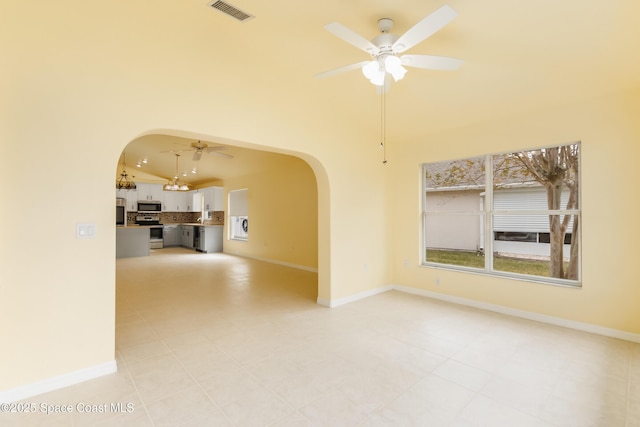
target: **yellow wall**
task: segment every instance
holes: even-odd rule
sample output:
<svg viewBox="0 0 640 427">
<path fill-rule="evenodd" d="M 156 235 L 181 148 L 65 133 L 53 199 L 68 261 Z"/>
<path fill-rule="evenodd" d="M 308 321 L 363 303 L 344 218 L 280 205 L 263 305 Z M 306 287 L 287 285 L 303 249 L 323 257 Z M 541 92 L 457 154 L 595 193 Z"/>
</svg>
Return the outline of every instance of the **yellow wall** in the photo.
<svg viewBox="0 0 640 427">
<path fill-rule="evenodd" d="M 393 165 L 392 185 L 394 192 L 391 199 L 394 242 L 392 258 L 394 283 L 434 292 L 634 333 L 640 333 L 640 289 L 636 261 L 640 236 L 637 213 L 640 206 L 637 171 L 640 154 L 640 92 L 567 105 L 563 108 L 538 112 L 433 135 L 427 135 L 421 140 L 404 145 L 393 153 L 403 160 Z M 582 289 L 575 289 L 443 270 L 420 266 L 420 163 L 566 143 L 582 140 Z M 404 260 L 409 260 L 409 267 L 404 266 Z"/>
<path fill-rule="evenodd" d="M 267 21 L 255 19 L 250 26 L 220 20 L 214 23 L 199 3 L 158 0 L 95 2 L 64 0 L 48 3 L 0 1 L 0 51 L 4 54 L 0 82 L 0 171 L 17 186 L 2 186 L 0 277 L 0 392 L 114 360 L 115 280 L 114 172 L 124 147 L 135 138 L 151 133 L 196 134 L 238 141 L 238 145 L 299 156 L 313 168 L 317 189 L 319 299 L 336 300 L 396 283 L 639 333 L 638 292 L 634 253 L 639 235 L 635 213 L 639 208 L 633 172 L 638 155 L 638 95 L 612 98 L 443 133 L 389 144 L 389 165 L 381 165 L 379 146 L 379 99 L 369 85 L 354 85 L 348 94 L 329 91 L 324 83 L 313 80 L 310 73 L 292 73 L 288 79 L 278 78 L 283 65 L 272 59 L 267 45 L 276 41 Z M 419 199 L 419 162 L 574 141 L 583 141 L 584 289 L 574 290 L 418 267 Z M 94 223 L 98 234 L 92 239 L 76 239 L 76 223 Z M 301 66 L 294 56 L 280 59 L 293 68 Z M 263 236 L 262 241 L 274 248 L 274 236 Z M 440 288 L 433 287 L 436 276 L 442 277 Z M 222 39 L 217 30 L 225 26 Z"/>
<path fill-rule="evenodd" d="M 1 188 L 0 199 L 13 208 L 0 210 L 4 225 L 0 256 L 0 392 L 110 362 L 114 359 L 115 279 L 114 172 L 123 149 L 131 141 L 145 134 L 162 133 L 181 135 L 191 132 L 210 137 L 238 141 L 241 146 L 293 154 L 306 160 L 316 175 L 318 198 L 318 254 L 319 298 L 331 300 L 382 286 L 389 282 L 384 184 L 385 178 L 374 133 L 352 125 L 353 116 L 343 114 L 350 109 L 375 118 L 375 92 L 365 87 L 372 101 L 371 109 L 358 107 L 362 99 L 345 98 L 335 109 L 318 104 L 323 88 L 307 75 L 288 81 L 262 79 L 265 69 L 250 62 L 254 59 L 243 50 L 220 43 L 217 52 L 224 61 L 213 55 L 210 42 L 195 29 L 212 28 L 208 14 L 173 2 L 111 2 L 96 8 L 92 2 L 65 0 L 54 4 L 1 3 L 0 49 L 3 53 L 0 106 L 1 170 L 20 184 Z M 94 223 L 98 234 L 92 239 L 76 239 L 77 223 Z M 170 28 L 154 24 L 158 21 L 173 22 Z M 229 23 L 230 31 L 239 31 L 235 23 Z M 257 31 L 255 27 L 242 27 L 242 31 Z M 242 75 L 253 70 L 254 76 Z"/>
<path fill-rule="evenodd" d="M 224 252 L 293 265 L 316 270 L 318 265 L 318 196 L 316 180 L 312 170 L 303 160 L 289 156 L 277 156 L 267 168 L 262 168 L 259 173 L 225 180 L 225 194 L 233 190 L 248 188 L 249 239 L 245 241 L 229 240 L 228 235 L 230 220 L 226 221 L 224 244 Z M 227 203 L 226 212 L 229 212 Z"/>
</svg>

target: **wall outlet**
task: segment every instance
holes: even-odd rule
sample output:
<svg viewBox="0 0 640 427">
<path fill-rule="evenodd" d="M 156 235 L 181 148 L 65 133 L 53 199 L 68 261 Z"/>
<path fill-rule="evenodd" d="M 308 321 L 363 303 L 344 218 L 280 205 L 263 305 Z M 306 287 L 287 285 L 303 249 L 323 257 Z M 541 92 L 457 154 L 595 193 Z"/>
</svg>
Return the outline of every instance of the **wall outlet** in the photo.
<svg viewBox="0 0 640 427">
<path fill-rule="evenodd" d="M 437 277 L 435 279 L 435 284 L 436 286 L 440 286 L 440 279 L 441 278 Z"/>
<path fill-rule="evenodd" d="M 408 268 L 409 266 L 409 262 L 406 258 L 403 262 L 404 268 Z"/>
</svg>

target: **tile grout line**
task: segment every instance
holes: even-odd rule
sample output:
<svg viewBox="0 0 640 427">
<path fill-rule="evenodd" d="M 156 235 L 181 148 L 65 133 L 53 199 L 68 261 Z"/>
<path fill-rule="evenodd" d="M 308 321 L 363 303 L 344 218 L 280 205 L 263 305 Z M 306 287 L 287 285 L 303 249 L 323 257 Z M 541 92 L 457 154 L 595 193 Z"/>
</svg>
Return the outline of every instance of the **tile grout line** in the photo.
<svg viewBox="0 0 640 427">
<path fill-rule="evenodd" d="M 193 375 L 183 364 L 174 351 L 174 349 L 165 342 L 165 338 L 162 338 L 158 336 L 158 340 L 164 344 L 170 351 L 162 354 L 170 354 L 173 358 L 181 367 L 194 382 L 198 387 L 205 395 L 210 402 L 214 405 L 230 423 L 232 425 L 236 425 L 228 417 L 224 412 L 220 406 L 216 403 L 206 391 L 200 383 Z M 140 316 L 148 327 L 156 333 L 155 329 L 147 320 L 142 314 L 136 311 Z M 155 401 L 159 401 L 163 399 L 169 398 L 172 394 L 159 398 Z M 153 425 L 155 426 L 155 423 L 151 417 L 147 409 L 147 413 L 148 413 Z M 188 387 L 183 388 L 185 389 L 177 390 L 176 392 L 187 389 Z M 140 395 L 141 400 L 144 401 Z M 205 339 L 209 340 L 206 336 Z"/>
<path fill-rule="evenodd" d="M 632 352 L 632 348 L 630 344 L 628 344 L 627 357 L 627 388 L 626 393 L 625 416 L 625 427 L 629 427 L 629 421 L 630 404 L 632 384 L 631 385 L 632 380 L 631 376 L 632 376 L 631 368 L 632 356 L 633 356 Z"/>
<path fill-rule="evenodd" d="M 128 367 L 127 362 L 118 348 L 117 353 L 119 354 L 123 364 L 127 372 L 127 374 L 135 390 L 138 397 L 142 403 L 143 408 L 149 420 L 154 427 L 155 423 L 150 414 L 148 410 L 144 400 L 134 379 Z"/>
<path fill-rule="evenodd" d="M 196 379 L 193 375 L 176 355 L 173 348 L 166 343 L 163 338 L 159 340 L 169 348 L 169 352 L 174 358 L 177 362 L 185 371 L 189 376 L 195 383 L 200 390 L 204 393 L 208 400 L 212 403 L 215 408 L 219 410 L 226 420 L 232 425 L 236 425 L 228 416 L 222 408 L 209 394 L 198 379 Z M 208 337 L 204 337 L 208 341 L 210 341 Z"/>
</svg>

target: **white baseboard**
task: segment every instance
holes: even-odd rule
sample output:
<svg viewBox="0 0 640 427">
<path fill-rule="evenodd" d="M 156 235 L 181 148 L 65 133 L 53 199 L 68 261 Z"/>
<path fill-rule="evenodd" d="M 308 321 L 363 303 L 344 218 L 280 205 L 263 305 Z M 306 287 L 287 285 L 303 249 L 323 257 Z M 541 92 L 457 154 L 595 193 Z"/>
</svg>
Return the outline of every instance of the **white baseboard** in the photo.
<svg viewBox="0 0 640 427">
<path fill-rule="evenodd" d="M 266 258 L 259 257 L 236 253 L 224 252 L 230 255 L 247 258 L 270 263 L 281 265 L 287 267 L 294 268 L 311 272 L 318 273 L 318 269 L 302 265 Z"/>
<path fill-rule="evenodd" d="M 478 301 L 429 291 L 400 285 L 392 285 L 393 289 L 399 291 L 444 301 L 494 312 L 525 319 L 581 331 L 624 340 L 633 342 L 640 343 L 640 334 L 636 334 L 587 323 L 570 320 L 542 314 Z"/>
<path fill-rule="evenodd" d="M 394 286 L 388 285 L 390 286 L 386 286 L 365 291 L 354 295 L 338 299 L 332 300 L 328 300 L 323 298 L 317 297 L 317 304 L 332 308 L 349 303 L 388 291 L 393 290 Z"/>
<path fill-rule="evenodd" d="M 18 387 L 10 390 L 0 391 L 0 403 L 9 403 L 18 401 L 42 394 L 93 379 L 116 372 L 118 363 L 114 360 L 109 362 L 99 365 L 71 372 L 23 386 Z"/>
<path fill-rule="evenodd" d="M 631 333 L 588 323 L 580 322 L 503 306 L 478 301 L 400 285 L 390 285 L 378 288 L 335 300 L 329 300 L 318 297 L 317 304 L 332 308 L 385 292 L 393 290 L 457 304 L 481 309 L 511 316 L 553 325 L 595 334 L 608 337 L 615 338 L 637 343 L 640 343 L 640 334 Z"/>
</svg>

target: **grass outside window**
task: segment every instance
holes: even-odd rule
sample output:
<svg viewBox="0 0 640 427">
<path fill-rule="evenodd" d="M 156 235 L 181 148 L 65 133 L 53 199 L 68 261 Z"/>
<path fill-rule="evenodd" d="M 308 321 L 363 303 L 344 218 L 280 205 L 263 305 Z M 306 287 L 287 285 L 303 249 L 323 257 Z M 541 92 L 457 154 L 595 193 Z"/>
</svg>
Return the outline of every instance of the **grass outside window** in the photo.
<svg viewBox="0 0 640 427">
<path fill-rule="evenodd" d="M 519 274 L 549 277 L 549 261 L 541 260 L 517 258 L 501 256 L 494 254 L 493 270 Z M 427 250 L 426 255 L 426 261 L 430 263 L 435 263 L 482 269 L 484 269 L 484 254 L 477 252 L 456 251 L 438 250 Z"/>
</svg>

